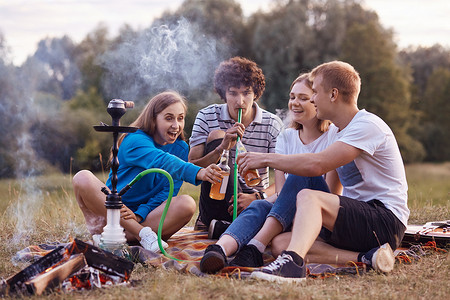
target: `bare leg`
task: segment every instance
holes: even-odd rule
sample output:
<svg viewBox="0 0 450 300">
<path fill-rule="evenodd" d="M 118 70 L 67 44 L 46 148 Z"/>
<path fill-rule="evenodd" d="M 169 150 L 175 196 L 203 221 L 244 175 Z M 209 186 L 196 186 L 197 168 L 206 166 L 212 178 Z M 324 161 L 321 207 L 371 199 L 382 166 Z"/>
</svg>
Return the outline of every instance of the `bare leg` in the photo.
<svg viewBox="0 0 450 300">
<path fill-rule="evenodd" d="M 192 197 L 185 195 L 181 195 L 179 196 L 173 197 L 169 206 L 164 222 L 162 232 L 162 237 L 165 241 L 168 239 L 185 225 L 189 222 L 194 214 L 196 208 L 196 204 Z M 166 202 L 163 202 L 162 204 L 148 214 L 148 215 L 144 222 L 141 223 L 141 225 L 150 227 L 153 231 L 157 232 L 159 224 Z"/>
<path fill-rule="evenodd" d="M 322 227 L 323 226 L 332 232 L 339 210 L 340 201 L 338 196 L 324 192 L 305 189 L 297 193 L 297 209 L 293 224 L 292 238 L 286 250 L 296 251 L 295 252 L 304 258 L 315 241 L 319 234 Z"/>
<path fill-rule="evenodd" d="M 254 238 L 262 243 L 267 246 L 273 238 L 282 231 L 282 227 L 280 223 L 273 217 L 268 217 L 260 231 L 256 234 Z M 234 254 L 238 249 L 238 244 L 234 238 L 229 235 L 225 234 L 215 243 L 222 247 L 226 256 L 230 256 Z"/>
<path fill-rule="evenodd" d="M 267 246 L 271 241 L 274 237 L 281 233 L 283 229 L 281 224 L 278 220 L 273 217 L 268 217 L 265 222 L 263 226 L 260 230 L 255 236 L 254 239 L 258 240 L 258 241 Z"/>
<path fill-rule="evenodd" d="M 292 234 L 292 232 L 285 232 L 278 235 L 272 240 L 271 247 L 272 257 L 276 257 L 280 255 L 282 251 L 286 250 L 290 242 Z"/>
<path fill-rule="evenodd" d="M 326 243 L 319 238 L 313 243 L 305 258 L 308 263 L 339 264 L 344 264 L 350 261 L 357 262 L 357 257 L 359 253 L 341 249 L 332 246 Z M 288 246 L 291 239 L 292 234 L 291 232 L 287 232 L 279 235 L 273 239 L 272 244 L 272 255 L 276 257 L 281 254 L 282 251 L 287 249 Z"/>
<path fill-rule="evenodd" d="M 332 246 L 322 241 L 316 240 L 307 255 L 307 260 L 310 262 L 329 264 L 344 264 L 348 262 L 348 261 L 352 261 L 356 262 L 358 257 L 359 253 L 341 249 Z"/>
<path fill-rule="evenodd" d="M 231 236 L 227 234 L 222 235 L 224 236 L 219 237 L 221 238 L 215 243 L 222 246 L 222 247 L 226 256 L 230 256 L 234 254 L 238 249 L 238 244 L 235 239 Z"/>
<path fill-rule="evenodd" d="M 106 198 L 105 194 L 100 189 L 106 185 L 98 179 L 91 171 L 83 170 L 73 176 L 73 187 L 76 199 L 85 219 L 88 229 L 91 234 L 101 234 L 106 223 L 106 213 L 105 202 Z"/>
</svg>

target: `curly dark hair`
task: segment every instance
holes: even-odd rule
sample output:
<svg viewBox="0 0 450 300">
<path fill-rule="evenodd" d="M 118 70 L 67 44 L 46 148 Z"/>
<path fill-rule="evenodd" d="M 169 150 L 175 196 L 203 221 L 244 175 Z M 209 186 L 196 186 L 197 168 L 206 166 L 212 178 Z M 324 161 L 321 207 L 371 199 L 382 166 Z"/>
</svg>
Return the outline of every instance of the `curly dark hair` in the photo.
<svg viewBox="0 0 450 300">
<path fill-rule="evenodd" d="M 255 97 L 255 101 L 261 97 L 265 89 L 265 77 L 260 67 L 254 62 L 248 59 L 241 57 L 234 57 L 221 63 L 215 71 L 214 80 L 214 86 L 216 91 L 223 100 L 226 101 L 226 92 L 229 87 L 234 87 L 238 88 L 242 86 L 248 87 L 252 87 Z"/>
</svg>

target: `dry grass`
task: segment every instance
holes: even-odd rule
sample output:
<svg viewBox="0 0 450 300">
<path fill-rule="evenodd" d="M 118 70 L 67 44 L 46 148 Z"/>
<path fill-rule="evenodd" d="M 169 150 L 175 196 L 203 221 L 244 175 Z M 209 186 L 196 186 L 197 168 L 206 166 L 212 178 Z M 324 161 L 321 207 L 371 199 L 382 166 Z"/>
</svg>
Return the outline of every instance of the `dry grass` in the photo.
<svg viewBox="0 0 450 300">
<path fill-rule="evenodd" d="M 182 297 L 189 299 L 230 299 L 341 299 L 345 298 L 358 299 L 384 299 L 388 298 L 411 299 L 433 298 L 444 299 L 450 296 L 450 257 L 446 254 L 432 254 L 411 265 L 398 265 L 391 274 L 385 275 L 371 272 L 361 276 L 344 276 L 325 279 L 308 280 L 304 285 L 277 284 L 250 280 L 239 280 L 219 278 L 200 278 L 190 275 L 136 265 L 132 275 L 133 286 L 109 288 L 65 294 L 55 291 L 45 296 L 31 298 L 73 299 L 98 298 L 116 299 L 125 297 L 153 299 L 178 299 Z M 29 245 L 59 241 L 66 242 L 73 236 L 86 241 L 89 236 L 82 215 L 75 202 L 71 187 L 69 175 L 51 175 L 20 182 L 13 180 L 0 180 L 0 191 L 2 198 L 0 205 L 0 277 L 7 278 L 27 266 L 22 264 L 15 265 L 11 259 L 17 251 Z M 449 199 L 450 183 L 450 163 L 444 164 L 424 164 L 407 166 L 411 214 L 410 223 L 423 223 L 427 221 L 450 219 L 450 203 Z M 199 188 L 186 183 L 182 188 L 182 193 L 188 193 L 198 200 Z"/>
</svg>

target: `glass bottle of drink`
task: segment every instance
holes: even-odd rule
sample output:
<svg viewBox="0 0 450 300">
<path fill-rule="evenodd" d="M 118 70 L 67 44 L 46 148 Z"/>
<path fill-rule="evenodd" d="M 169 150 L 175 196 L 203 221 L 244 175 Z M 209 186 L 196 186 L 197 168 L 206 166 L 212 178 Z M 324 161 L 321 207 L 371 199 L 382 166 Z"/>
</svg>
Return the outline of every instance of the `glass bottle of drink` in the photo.
<svg viewBox="0 0 450 300">
<path fill-rule="evenodd" d="M 225 197 L 225 195 L 227 188 L 230 172 L 230 168 L 228 165 L 229 154 L 229 150 L 224 150 L 222 153 L 219 164 L 218 165 L 221 169 L 220 173 L 223 175 L 221 182 L 217 182 L 211 185 L 210 195 L 209 193 L 210 198 L 217 200 L 223 200 Z"/>
<path fill-rule="evenodd" d="M 256 169 L 252 169 L 248 171 L 244 174 L 240 176 L 243 176 L 247 186 L 254 186 L 258 185 L 261 181 L 258 170 Z M 240 153 L 241 154 L 247 152 L 246 149 L 241 141 L 239 139 L 236 144 L 236 160 Z"/>
</svg>

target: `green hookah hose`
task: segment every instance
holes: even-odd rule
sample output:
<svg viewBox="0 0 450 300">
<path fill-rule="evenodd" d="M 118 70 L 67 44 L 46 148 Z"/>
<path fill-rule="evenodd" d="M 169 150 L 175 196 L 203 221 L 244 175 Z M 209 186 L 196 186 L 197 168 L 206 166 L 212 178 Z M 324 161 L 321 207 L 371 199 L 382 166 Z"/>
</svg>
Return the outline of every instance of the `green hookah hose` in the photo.
<svg viewBox="0 0 450 300">
<path fill-rule="evenodd" d="M 237 201 L 238 187 L 237 183 L 238 181 L 237 162 L 237 143 L 236 143 L 235 159 L 234 166 L 234 190 L 233 209 L 233 221 L 236 219 L 237 215 Z M 242 108 L 239 108 L 238 113 L 238 122 L 241 123 L 242 113 Z M 238 142 L 240 138 L 238 134 L 237 139 L 237 141 Z"/>
<path fill-rule="evenodd" d="M 162 169 L 156 168 L 152 168 L 141 172 L 124 188 L 124 192 L 119 192 L 122 194 L 126 192 L 127 190 L 144 176 L 150 173 L 159 173 L 165 175 L 169 181 L 170 186 L 168 198 L 162 214 L 158 228 L 157 236 L 158 238 L 158 245 L 161 252 L 167 257 L 181 262 L 185 260 L 183 260 L 173 257 L 166 252 L 162 245 L 161 239 L 162 231 L 163 224 L 170 204 L 173 194 L 174 188 L 174 184 L 172 176 L 166 171 Z"/>
</svg>

